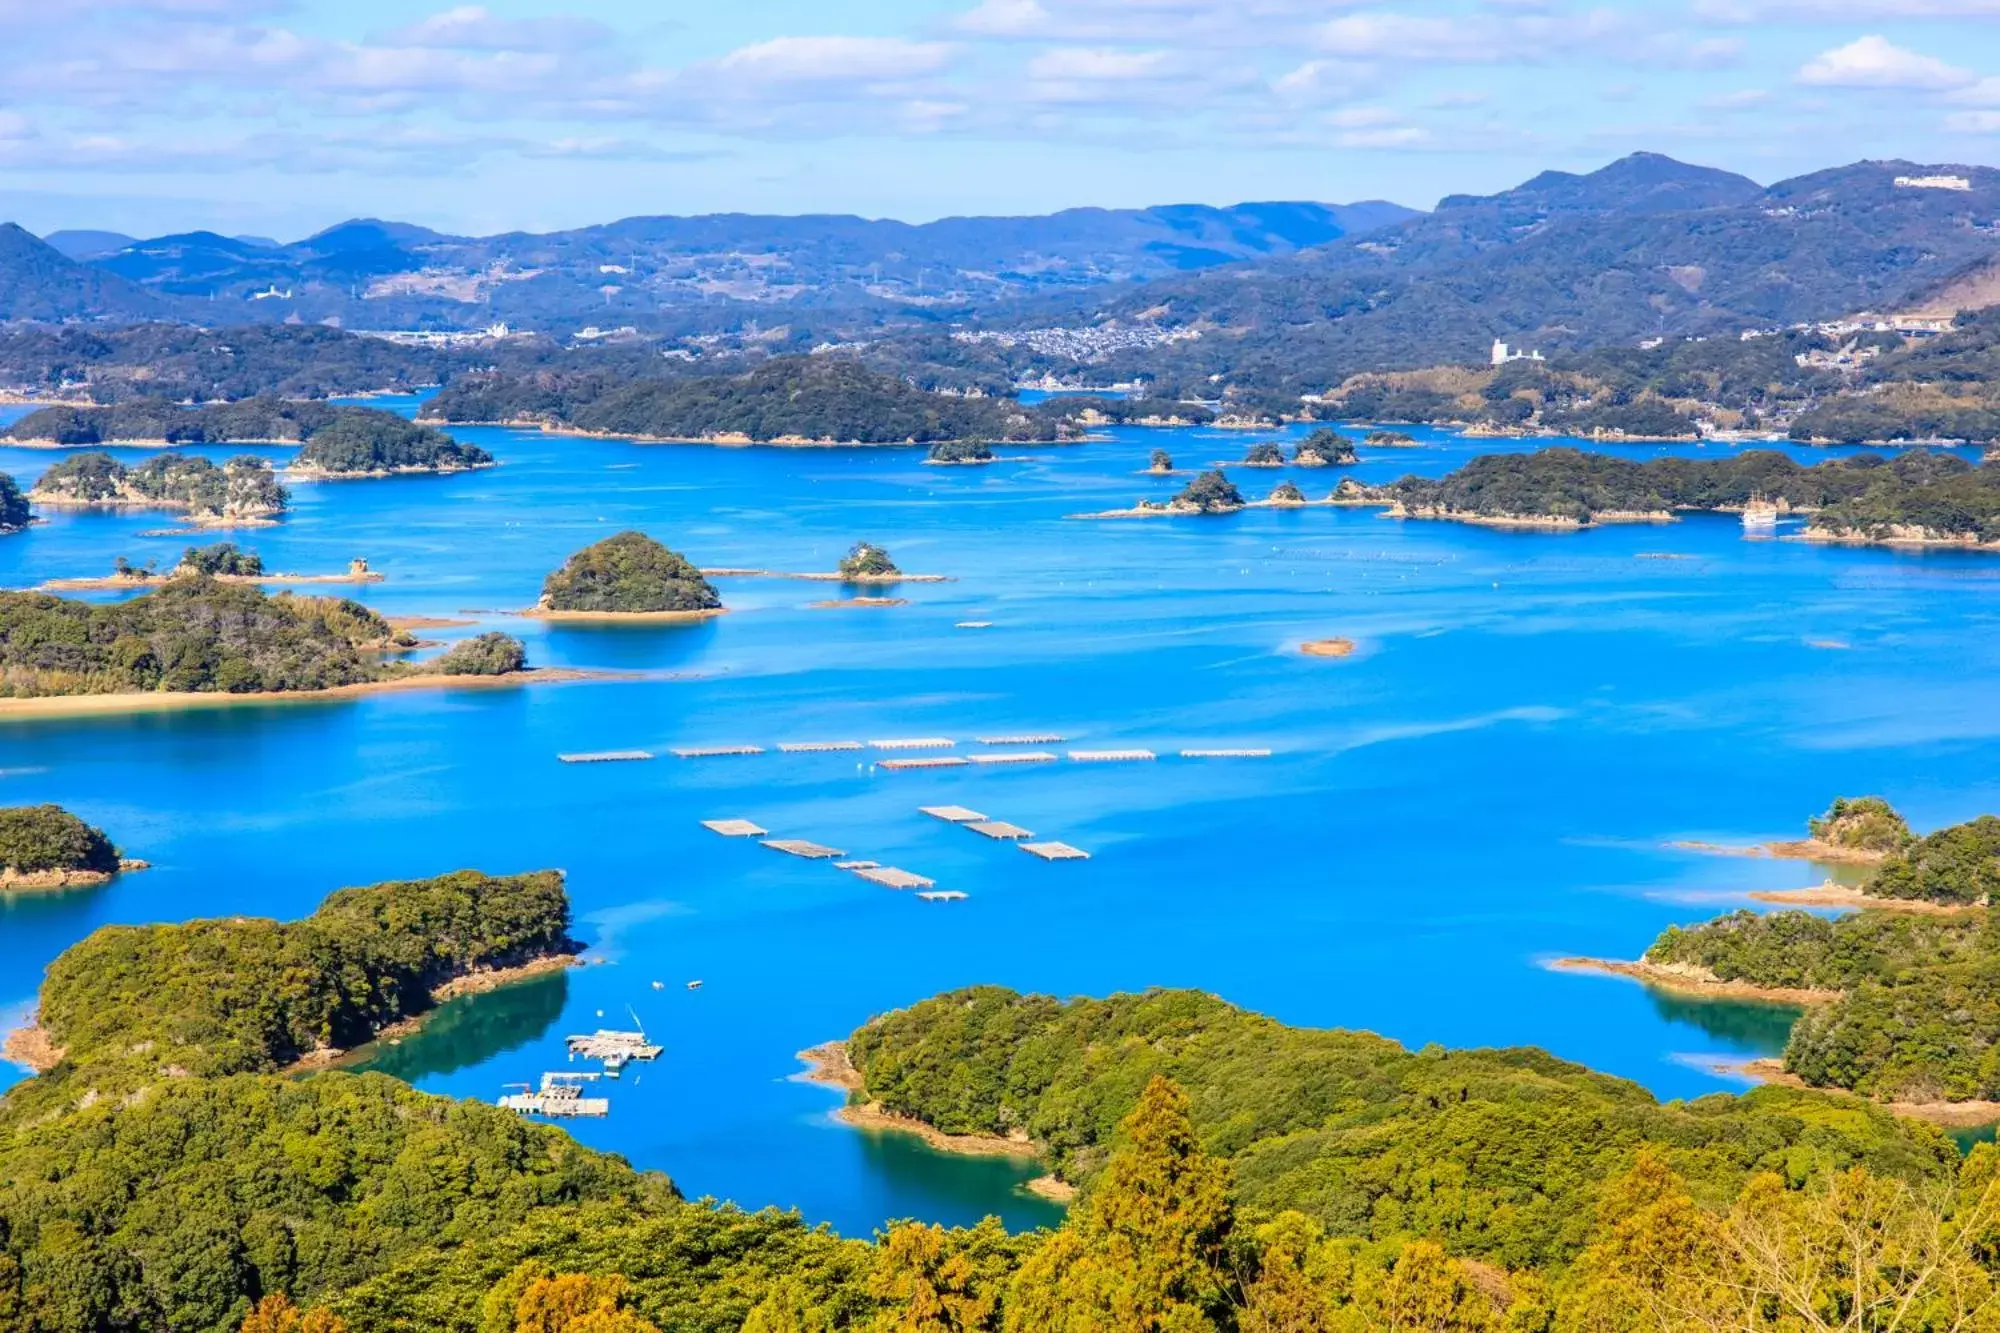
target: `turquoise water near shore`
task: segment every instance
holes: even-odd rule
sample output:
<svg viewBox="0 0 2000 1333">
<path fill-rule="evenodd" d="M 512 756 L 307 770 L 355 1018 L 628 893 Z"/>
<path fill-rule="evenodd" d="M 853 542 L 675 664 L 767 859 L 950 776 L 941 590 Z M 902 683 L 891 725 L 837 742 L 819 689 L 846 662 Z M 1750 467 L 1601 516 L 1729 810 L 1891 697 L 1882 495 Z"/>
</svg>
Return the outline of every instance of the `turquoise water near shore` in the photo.
<svg viewBox="0 0 2000 1333">
<path fill-rule="evenodd" d="M 1180 484 L 1138 475 L 1156 444 L 1188 468 L 1239 457 L 1255 435 L 1135 429 L 978 468 L 924 467 L 921 451 L 658 447 L 476 428 L 504 465 L 472 476 L 302 485 L 282 526 L 237 534 L 275 569 L 324 573 L 363 555 L 388 577 L 359 595 L 388 614 L 460 616 L 522 636 L 536 663 L 643 670 L 648 679 L 0 726 L 0 802 L 63 801 L 158 867 L 92 892 L 0 902 L 0 1009 L 25 1011 L 47 961 L 98 924 L 244 912 L 296 916 L 337 886 L 451 870 L 563 867 L 596 966 L 455 1004 L 377 1061 L 431 1091 L 486 1098 L 564 1064 L 562 1036 L 638 1013 L 668 1051 L 612 1088 L 613 1116 L 574 1127 L 579 1138 L 672 1174 L 687 1192 L 790 1207 L 859 1234 L 890 1218 L 1047 1220 L 1053 1209 L 1017 1191 L 1031 1165 L 944 1157 L 903 1136 L 865 1136 L 830 1122 L 835 1093 L 796 1081 L 795 1052 L 946 987 L 989 982 L 1068 995 L 1192 985 L 1290 1022 L 1372 1029 L 1413 1045 L 1533 1044 L 1679 1097 L 1735 1088 L 1709 1065 L 1782 1043 L 1783 1011 L 1672 1000 L 1621 980 L 1549 971 L 1564 954 L 1633 957 L 1661 927 L 1743 904 L 1749 890 L 1815 883 L 1813 867 L 1675 851 L 1672 840 L 1750 841 L 1792 834 L 1833 795 L 1883 792 L 1926 827 L 2000 808 L 2000 559 L 1753 542 L 1726 518 L 1555 535 L 1385 520 L 1366 510 L 1255 511 L 1218 519 L 1071 521 Z M 824 570 L 858 537 L 885 543 L 905 568 L 956 580 L 901 587 L 902 608 L 814 609 L 834 588 L 778 579 L 724 580 L 729 615 L 695 626 L 582 628 L 510 618 L 569 551 L 626 527 L 642 527 L 707 566 Z M 572 767 L 562 751 L 852 739 L 1050 731 L 1088 748 L 1151 747 L 1154 764 L 887 772 L 851 752 Z M 117 554 L 169 564 L 190 538 L 141 536 L 173 524 L 157 515 L 62 515 L 0 545 L 0 585 L 103 572 Z M 699 827 L 730 816 L 919 872 L 970 898 L 933 905 Z M 1533 446 L 1419 431 L 1427 448 L 1369 452 L 1359 469 L 1235 473 L 1247 490 L 1447 471 L 1476 452 Z M 1092 861 L 1051 865 L 917 813 L 959 802 L 1090 850 Z M 27 483 L 58 454 L 0 449 L 0 468 Z M 1305 659 L 1297 645 L 1331 635 L 1359 641 L 1347 660 Z M 1186 747 L 1271 747 L 1270 759 L 1181 760 Z M 1632 455 L 1720 453 L 1714 445 L 1630 447 Z"/>
</svg>

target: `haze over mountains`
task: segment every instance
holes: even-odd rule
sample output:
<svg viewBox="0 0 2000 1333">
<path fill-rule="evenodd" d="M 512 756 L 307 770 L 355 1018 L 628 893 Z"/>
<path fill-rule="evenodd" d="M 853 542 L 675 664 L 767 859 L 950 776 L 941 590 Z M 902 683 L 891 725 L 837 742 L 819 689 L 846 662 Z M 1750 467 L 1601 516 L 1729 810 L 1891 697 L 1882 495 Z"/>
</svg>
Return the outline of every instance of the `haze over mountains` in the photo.
<svg viewBox="0 0 2000 1333">
<path fill-rule="evenodd" d="M 837 216 L 641 217 L 562 233 L 453 237 L 408 224 L 357 219 L 288 245 L 202 232 L 137 241 L 104 233 L 58 233 L 49 245 L 14 227 L 0 228 L 0 319 L 45 321 L 178 319 L 210 325 L 293 320 L 365 328 L 480 328 L 499 320 L 564 336 L 589 323 L 672 336 L 763 329 L 837 340 L 908 327 L 1114 327 L 1200 330 L 1205 345 L 1231 344 L 1233 361 L 1283 355 L 1366 369 L 1480 355 L 1493 338 L 1556 348 L 1718 332 L 1961 300 L 1983 305 L 2000 247 L 2000 172 L 1986 168 L 1868 161 L 1765 186 L 1743 176 L 1639 153 L 1584 176 L 1550 171 L 1494 196 L 1449 196 L 1427 214 L 1389 204 L 1266 203 L 1068 211 L 1044 217 L 951 219 L 920 225 Z"/>
</svg>

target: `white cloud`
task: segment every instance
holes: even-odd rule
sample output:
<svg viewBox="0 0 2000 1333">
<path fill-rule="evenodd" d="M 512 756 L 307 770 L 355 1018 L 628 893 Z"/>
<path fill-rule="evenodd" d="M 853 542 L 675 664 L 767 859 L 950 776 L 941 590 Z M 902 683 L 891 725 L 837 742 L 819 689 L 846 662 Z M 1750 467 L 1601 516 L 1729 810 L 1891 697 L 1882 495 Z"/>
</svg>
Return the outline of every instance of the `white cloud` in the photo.
<svg viewBox="0 0 2000 1333">
<path fill-rule="evenodd" d="M 1977 81 L 1972 73 L 1933 57 L 1896 46 L 1880 35 L 1868 35 L 1846 45 L 1820 53 L 1797 72 L 1798 81 L 1812 86 L 1911 90 L 1939 90 L 1960 88 Z"/>
<path fill-rule="evenodd" d="M 1358 62 L 1319 59 L 1307 62 L 1271 80 L 1272 90 L 1284 101 L 1293 105 L 1344 100 L 1353 97 L 1373 76 L 1373 67 Z"/>
<path fill-rule="evenodd" d="M 1699 104 L 1703 109 L 1722 111 L 1741 111 L 1761 106 L 1771 101 L 1771 93 L 1761 89 L 1744 89 L 1728 93 L 1713 95 L 1702 99 Z"/>
<path fill-rule="evenodd" d="M 570 16 L 512 20 L 499 18 L 481 5 L 465 5 L 441 12 L 375 39 L 374 45 L 470 50 L 539 52 L 577 49 L 601 44 L 616 36 L 610 28 L 591 20 Z"/>
<path fill-rule="evenodd" d="M 815 36 L 811 37 L 780 37 L 734 50 L 716 62 L 715 68 L 726 75 L 744 77 L 766 83 L 818 83 L 848 80 L 877 82 L 906 79 L 940 72 L 951 63 L 956 49 L 951 44 L 879 37 Z"/>
<path fill-rule="evenodd" d="M 964 32 L 981 36 L 1022 37 L 1038 35 L 1049 31 L 1053 24 L 1052 15 L 1036 0 L 983 0 L 977 8 L 959 17 L 954 26 Z"/>
<path fill-rule="evenodd" d="M 2000 110 L 1977 110 L 1950 113 L 1945 119 L 1945 129 L 1955 133 L 1984 134 L 2000 133 Z"/>
<path fill-rule="evenodd" d="M 1124 51 L 1101 48 L 1060 47 L 1043 52 L 1028 62 L 1027 71 L 1031 78 L 1049 80 L 1127 81 L 1157 78 L 1166 72 L 1172 57 L 1165 51 Z"/>
<path fill-rule="evenodd" d="M 1696 0 L 1694 11 L 1697 17 L 1711 22 L 1745 24 L 1773 20 L 1807 23 L 1878 19 L 1951 19 L 2000 17 L 2000 0 Z"/>
</svg>

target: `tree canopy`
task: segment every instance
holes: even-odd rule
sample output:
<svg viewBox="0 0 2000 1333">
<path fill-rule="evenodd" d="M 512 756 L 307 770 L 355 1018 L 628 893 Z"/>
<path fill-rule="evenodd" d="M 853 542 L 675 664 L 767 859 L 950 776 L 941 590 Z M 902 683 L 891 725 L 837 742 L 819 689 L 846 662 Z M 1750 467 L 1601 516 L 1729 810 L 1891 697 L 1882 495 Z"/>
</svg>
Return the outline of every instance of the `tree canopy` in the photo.
<svg viewBox="0 0 2000 1333">
<path fill-rule="evenodd" d="M 643 533 L 629 530 L 594 544 L 572 555 L 562 568 L 548 575 L 542 590 L 542 606 L 554 611 L 633 613 L 689 612 L 719 609 L 721 597 L 698 569 L 684 557 Z"/>
</svg>

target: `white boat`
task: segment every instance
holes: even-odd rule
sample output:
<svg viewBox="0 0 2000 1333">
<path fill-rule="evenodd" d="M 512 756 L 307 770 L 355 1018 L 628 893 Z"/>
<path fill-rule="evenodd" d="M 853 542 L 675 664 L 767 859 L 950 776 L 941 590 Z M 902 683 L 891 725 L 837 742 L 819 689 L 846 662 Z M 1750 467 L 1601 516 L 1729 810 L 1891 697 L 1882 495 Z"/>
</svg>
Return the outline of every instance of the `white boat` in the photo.
<svg viewBox="0 0 2000 1333">
<path fill-rule="evenodd" d="M 1753 497 L 1745 506 L 1741 517 L 1742 525 L 1746 530 L 1767 531 L 1776 528 L 1781 512 L 1779 506 L 1760 497 Z"/>
</svg>

